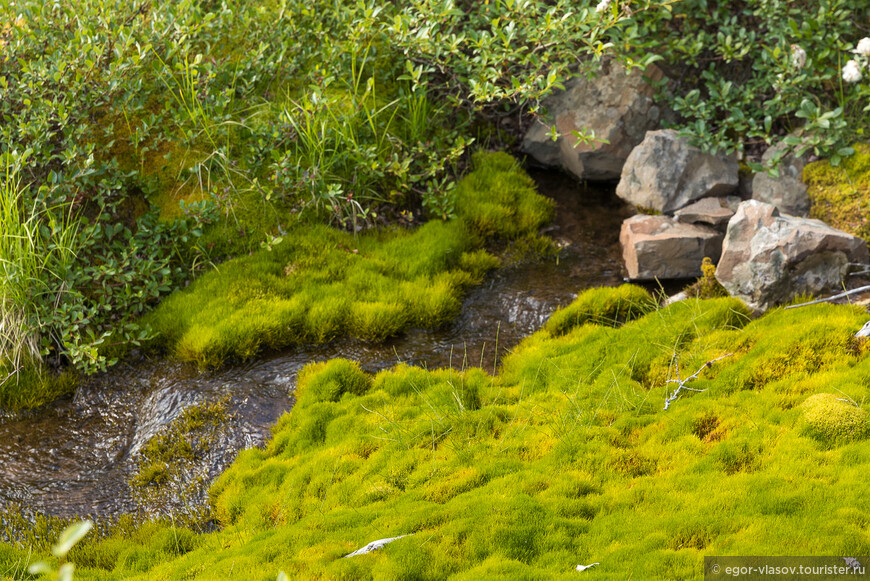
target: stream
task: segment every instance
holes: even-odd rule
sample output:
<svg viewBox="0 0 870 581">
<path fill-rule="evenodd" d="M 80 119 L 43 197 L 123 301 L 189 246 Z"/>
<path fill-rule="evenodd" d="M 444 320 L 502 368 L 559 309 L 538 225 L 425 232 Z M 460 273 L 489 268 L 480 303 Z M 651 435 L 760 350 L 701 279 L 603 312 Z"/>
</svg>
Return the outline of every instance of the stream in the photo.
<svg viewBox="0 0 870 581">
<path fill-rule="evenodd" d="M 58 517 L 87 516 L 106 518 L 143 511 L 151 517 L 205 501 L 208 484 L 230 464 L 239 450 L 265 444 L 275 420 L 291 407 L 296 374 L 307 363 L 341 356 L 358 361 L 363 369 L 374 372 L 402 362 L 431 368 L 480 366 L 491 372 L 497 369 L 499 358 L 540 326 L 554 310 L 569 303 L 584 288 L 619 285 L 624 277 L 618 239 L 620 223 L 633 212 L 608 189 L 585 189 L 568 175 L 530 169 L 539 191 L 557 201 L 557 216 L 547 232 L 561 248 L 559 258 L 507 267 L 491 273 L 483 284 L 470 290 L 459 317 L 452 324 L 435 331 L 413 329 L 378 346 L 352 340 L 267 354 L 249 363 L 202 374 L 192 365 L 141 356 L 118 364 L 108 372 L 87 379 L 73 395 L 43 408 L 0 419 L 0 503 Z M 164 505 L 142 505 L 134 496 L 128 483 L 136 468 L 137 454 L 150 439 L 192 405 L 224 401 L 230 420 L 195 470 L 200 485 L 196 492 Z"/>
</svg>

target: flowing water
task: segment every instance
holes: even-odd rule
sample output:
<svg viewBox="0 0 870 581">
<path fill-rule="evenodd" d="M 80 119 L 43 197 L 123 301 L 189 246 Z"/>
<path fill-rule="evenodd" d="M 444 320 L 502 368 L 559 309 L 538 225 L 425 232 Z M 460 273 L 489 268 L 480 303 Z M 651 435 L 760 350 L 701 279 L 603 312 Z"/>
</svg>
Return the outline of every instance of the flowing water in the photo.
<svg viewBox="0 0 870 581">
<path fill-rule="evenodd" d="M 365 370 L 378 371 L 401 361 L 430 368 L 482 366 L 492 373 L 502 355 L 542 325 L 552 311 L 570 302 L 580 290 L 596 286 L 611 286 L 621 283 L 623 275 L 618 236 L 620 222 L 632 212 L 608 190 L 585 189 L 568 176 L 531 170 L 540 192 L 557 200 L 557 217 L 547 231 L 562 249 L 558 258 L 496 270 L 482 285 L 471 290 L 460 315 L 450 326 L 434 331 L 412 330 L 379 346 L 348 340 L 267 355 L 252 363 L 201 374 L 194 367 L 160 359 L 139 359 L 119 364 L 107 373 L 87 380 L 71 398 L 62 399 L 49 406 L 0 421 L 0 505 L 10 503 L 49 515 L 109 517 L 142 509 L 127 483 L 134 471 L 137 454 L 150 439 L 192 405 L 224 401 L 230 421 L 197 467 L 197 475 L 206 485 L 227 466 L 241 449 L 262 445 L 269 436 L 269 426 L 291 406 L 296 374 L 306 363 L 340 357 L 357 360 Z M 195 504 L 205 500 L 205 484 L 194 495 L 183 497 L 183 502 Z M 151 505 L 143 508 L 153 513 L 165 512 L 168 508 Z"/>
</svg>

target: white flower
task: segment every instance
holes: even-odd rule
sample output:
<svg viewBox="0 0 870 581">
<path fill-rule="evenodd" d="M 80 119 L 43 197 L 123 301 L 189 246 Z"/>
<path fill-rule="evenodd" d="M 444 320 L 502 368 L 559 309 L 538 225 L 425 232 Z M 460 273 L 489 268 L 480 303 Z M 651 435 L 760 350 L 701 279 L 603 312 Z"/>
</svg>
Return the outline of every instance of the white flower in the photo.
<svg viewBox="0 0 870 581">
<path fill-rule="evenodd" d="M 601 13 L 609 8 L 612 1 L 613 0 L 601 0 L 595 9 L 597 13 Z"/>
<path fill-rule="evenodd" d="M 791 58 L 792 65 L 799 70 L 803 68 L 806 62 L 807 56 L 806 51 L 796 44 L 792 44 L 791 47 L 792 51 Z"/>
<path fill-rule="evenodd" d="M 855 83 L 861 80 L 862 76 L 860 66 L 855 60 L 849 60 L 844 67 L 842 71 L 842 77 L 845 82 L 850 83 Z"/>
<path fill-rule="evenodd" d="M 870 57 L 870 38 L 866 37 L 860 40 L 856 48 L 853 52 L 860 55 Z"/>
</svg>

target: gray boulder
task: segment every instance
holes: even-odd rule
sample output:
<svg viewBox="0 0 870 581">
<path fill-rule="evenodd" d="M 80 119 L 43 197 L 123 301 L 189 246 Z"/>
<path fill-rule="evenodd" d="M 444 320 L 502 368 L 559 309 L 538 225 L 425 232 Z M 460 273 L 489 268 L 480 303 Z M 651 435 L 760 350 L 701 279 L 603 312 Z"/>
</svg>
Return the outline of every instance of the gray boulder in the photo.
<svg viewBox="0 0 870 581">
<path fill-rule="evenodd" d="M 797 158 L 793 153 L 783 154 L 790 147 L 783 142 L 768 149 L 762 157 L 762 162 L 769 163 L 776 157 L 782 156 L 777 168 L 780 176 L 774 177 L 769 175 L 765 172 L 760 172 L 753 177 L 752 188 L 752 199 L 774 205 L 781 213 L 799 216 L 808 216 L 810 208 L 810 201 L 807 191 L 807 186 L 803 183 L 801 178 L 803 170 L 809 159 L 808 153 Z"/>
<path fill-rule="evenodd" d="M 701 264 L 704 257 L 711 257 L 715 262 L 719 257 L 723 238 L 722 234 L 707 226 L 682 223 L 672 218 L 665 216 L 636 215 L 623 221 L 620 236 L 624 260 L 629 279 L 647 280 L 697 277 L 701 275 Z"/>
<path fill-rule="evenodd" d="M 529 129 L 522 143 L 522 150 L 544 165 L 560 167 L 585 180 L 614 180 L 620 177 L 623 165 L 630 152 L 643 138 L 647 130 L 658 127 L 662 111 L 653 101 L 654 90 L 645 78 L 657 81 L 663 77 L 662 71 L 651 64 L 643 74 L 638 68 L 627 74 L 624 68 L 614 61 L 603 62 L 600 74 L 595 78 L 576 77 L 565 83 L 565 90 L 556 93 L 543 102 L 548 115 Z M 610 143 L 578 143 L 571 131 L 590 132 Z M 560 137 L 554 142 L 549 134 L 552 124 L 556 127 Z"/>
<path fill-rule="evenodd" d="M 736 190 L 738 185 L 738 163 L 733 156 L 706 154 L 696 147 L 690 146 L 687 139 L 679 137 L 675 130 L 648 131 L 642 143 L 633 150 L 626 161 L 616 192 L 619 197 L 637 206 L 653 209 L 665 213 L 673 212 L 697 200 L 707 197 L 726 196 Z"/>
<path fill-rule="evenodd" d="M 831 227 L 818 220 L 783 215 L 771 204 L 751 200 L 742 203 L 729 223 L 715 276 L 731 295 L 740 299 L 753 308 L 763 310 L 791 300 L 799 294 L 818 294 L 840 287 L 850 263 L 868 263 L 868 249 L 864 240 Z"/>
</svg>

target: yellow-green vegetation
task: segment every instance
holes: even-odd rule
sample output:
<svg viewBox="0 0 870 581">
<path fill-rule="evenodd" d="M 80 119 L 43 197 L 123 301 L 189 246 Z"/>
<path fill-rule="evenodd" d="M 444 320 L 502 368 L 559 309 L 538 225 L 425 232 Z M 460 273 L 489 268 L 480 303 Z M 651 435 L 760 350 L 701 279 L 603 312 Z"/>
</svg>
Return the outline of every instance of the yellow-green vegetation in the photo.
<svg viewBox="0 0 870 581">
<path fill-rule="evenodd" d="M 616 327 L 628 321 L 639 317 L 655 309 L 658 303 L 642 288 L 634 285 L 626 284 L 615 289 L 607 288 L 592 289 L 583 293 L 570 305 L 554 313 L 545 324 L 544 329 L 554 336 L 562 335 L 574 328 L 587 323 L 592 323 Z"/>
<path fill-rule="evenodd" d="M 802 404 L 807 432 L 826 444 L 837 445 L 864 438 L 868 428 L 865 410 L 859 407 L 857 403 L 838 395 L 827 393 L 819 393 L 810 397 Z"/>
<path fill-rule="evenodd" d="M 140 452 L 140 459 L 137 470 L 131 479 L 131 485 L 137 487 L 158 486 L 167 482 L 179 468 L 179 464 L 206 453 L 210 442 L 208 438 L 197 437 L 216 427 L 229 421 L 225 404 L 221 402 L 188 407 L 169 428 L 150 439 Z"/>
<path fill-rule="evenodd" d="M 187 407 L 171 424 L 149 440 L 136 455 L 136 471 L 129 480 L 132 496 L 142 514 L 151 514 L 156 511 L 173 516 L 173 524 L 186 526 L 197 530 L 210 525 L 210 514 L 200 501 L 206 497 L 209 482 L 207 469 L 203 466 L 218 441 L 225 439 L 232 426 L 233 418 L 229 415 L 225 400 Z"/>
<path fill-rule="evenodd" d="M 870 549 L 867 515 L 870 508 L 864 485 L 869 466 L 864 405 L 870 380 L 867 340 L 853 338 L 868 314 L 851 306 L 818 305 L 792 310 L 776 309 L 753 321 L 738 300 L 689 299 L 612 327 L 613 315 L 602 312 L 528 337 L 505 361 L 501 374 L 494 377 L 479 369 L 430 371 L 404 365 L 369 376 L 348 360 L 312 364 L 300 375 L 295 408 L 278 420 L 267 448 L 244 451 L 210 490 L 220 530 L 173 545 L 162 526 L 148 524 L 150 534 L 85 541 L 70 554 L 81 579 L 225 578 L 274 579 L 279 569 L 296 579 L 409 579 L 574 578 L 576 564 L 601 563 L 582 574 L 589 579 L 698 579 L 707 554 L 863 554 Z M 597 304 L 608 310 L 635 297 L 639 316 L 651 299 L 632 287 L 584 292 L 567 310 Z M 688 392 L 663 410 L 669 379 L 686 378 L 701 369 Z M 373 540 L 409 535 L 371 554 L 349 559 L 340 558 Z M 0 568 L 23 558 L 23 550 L 3 549 Z"/>
<path fill-rule="evenodd" d="M 819 219 L 837 228 L 870 241 L 870 144 L 859 144 L 854 146 L 856 153 L 852 156 L 844 159 L 840 166 L 834 167 L 826 160 L 816 162 L 806 165 L 803 174 L 803 180 L 808 186 L 808 192 L 811 202 L 811 217 Z"/>
<path fill-rule="evenodd" d="M 533 182 L 506 153 L 475 155 L 475 170 L 458 184 L 456 219 L 447 222 L 431 221 L 412 231 L 399 228 L 370 231 L 357 236 L 323 225 L 299 227 L 286 234 L 276 246 L 225 263 L 184 290 L 171 295 L 145 320 L 159 335 L 157 342 L 182 359 L 194 361 L 204 367 L 217 366 L 229 359 L 248 359 L 264 349 L 303 343 L 322 343 L 347 334 L 368 341 L 380 341 L 412 326 L 434 328 L 452 319 L 459 311 L 465 287 L 480 282 L 486 271 L 498 265 L 499 261 L 481 247 L 490 238 L 524 239 L 537 237 L 537 229 L 552 216 L 553 203 L 535 192 Z"/>
<path fill-rule="evenodd" d="M 60 397 L 71 394 L 75 390 L 78 380 L 78 374 L 73 370 L 68 370 L 58 374 L 53 374 L 41 367 L 28 367 L 20 370 L 15 374 L 0 382 L 0 408 L 8 410 L 18 410 L 34 408 Z M 0 378 L 5 377 L 11 370 L 8 363 L 4 362 L 0 364 Z"/>
<path fill-rule="evenodd" d="M 686 296 L 705 299 L 709 298 L 728 297 L 728 292 L 715 277 L 716 267 L 708 256 L 703 258 L 701 268 L 702 275 L 695 282 L 684 289 Z"/>
</svg>

